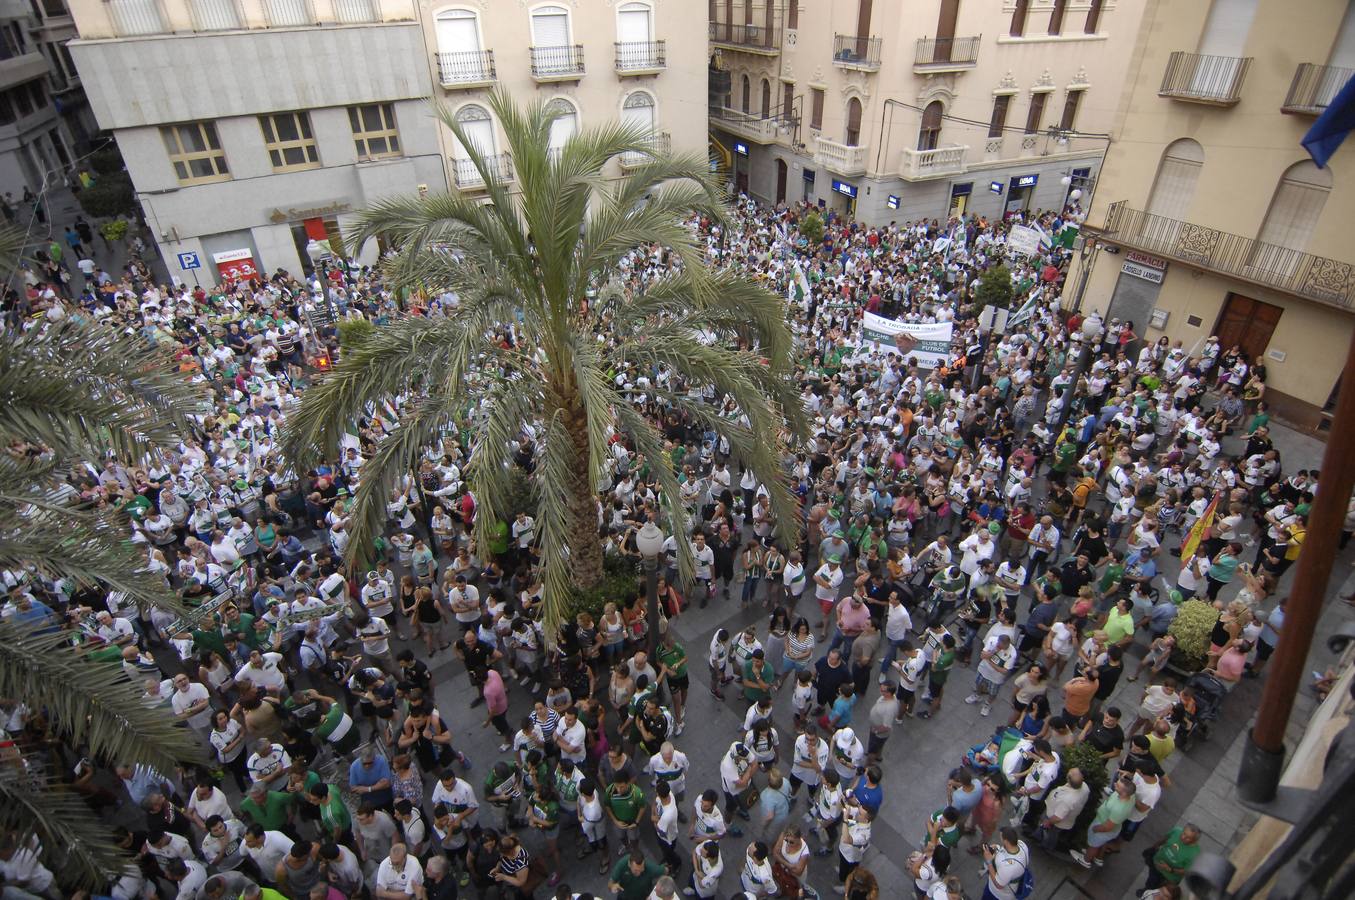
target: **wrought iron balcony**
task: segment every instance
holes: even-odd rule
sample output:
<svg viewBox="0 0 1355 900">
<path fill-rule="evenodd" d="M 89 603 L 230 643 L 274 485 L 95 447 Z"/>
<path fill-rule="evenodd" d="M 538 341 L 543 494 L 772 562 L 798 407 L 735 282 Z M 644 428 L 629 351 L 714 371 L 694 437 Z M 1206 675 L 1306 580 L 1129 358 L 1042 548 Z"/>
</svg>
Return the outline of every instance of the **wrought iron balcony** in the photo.
<svg viewBox="0 0 1355 900">
<path fill-rule="evenodd" d="M 493 50 L 481 51 L 441 52 L 435 53 L 440 85 L 449 88 L 466 88 L 493 84 L 497 79 Z"/>
<path fill-rule="evenodd" d="M 969 146 L 948 146 L 924 151 L 907 149 L 903 150 L 900 173 L 903 178 L 911 180 L 924 180 L 930 178 L 961 173 L 966 170 L 966 159 Z"/>
<path fill-rule="evenodd" d="M 820 137 L 816 143 L 814 158 L 818 164 L 836 173 L 847 176 L 864 175 L 866 168 L 866 147 L 843 144 Z"/>
<path fill-rule="evenodd" d="M 1207 227 L 1164 217 L 1129 208 L 1123 200 L 1109 205 L 1102 232 L 1108 239 L 1199 268 L 1234 277 L 1310 300 L 1347 309 L 1355 309 L 1355 264 L 1324 258 L 1290 248 L 1281 247 Z"/>
<path fill-rule="evenodd" d="M 1355 73 L 1355 69 L 1304 63 L 1299 65 L 1281 110 L 1287 113 L 1318 115 L 1324 112 L 1336 95 Z"/>
<path fill-rule="evenodd" d="M 486 183 L 484 178 L 471 160 L 467 158 L 452 158 L 453 174 L 456 186 L 461 189 L 472 189 L 484 187 Z M 496 183 L 502 183 L 514 180 L 514 172 L 510 155 L 506 153 L 485 156 L 484 161 L 490 178 Z"/>
<path fill-rule="evenodd" d="M 728 49 L 737 50 L 764 55 L 774 55 L 781 50 L 781 30 L 778 15 L 771 28 L 764 24 L 735 24 L 723 22 L 709 22 L 709 39 L 712 43 Z"/>
<path fill-rule="evenodd" d="M 972 37 L 930 38 L 917 39 L 915 54 L 914 72 L 924 74 L 931 74 L 968 69 L 976 66 L 982 36 Z"/>
<path fill-rule="evenodd" d="M 648 162 L 656 155 L 662 156 L 670 153 L 671 141 L 671 135 L 667 133 L 653 133 L 649 139 L 650 151 L 627 151 L 621 155 L 621 163 L 624 168 L 635 168 Z"/>
<path fill-rule="evenodd" d="M 538 81 L 576 80 L 585 73 L 583 45 L 559 45 L 542 47 L 534 46 L 530 48 L 532 77 Z"/>
<path fill-rule="evenodd" d="M 656 41 L 632 42 L 615 42 L 615 70 L 620 75 L 648 74 L 666 69 L 666 42 L 662 40 Z"/>
<path fill-rule="evenodd" d="M 1249 57 L 1234 57 L 1203 55 L 1178 51 L 1171 53 L 1158 95 L 1186 101 L 1221 106 L 1231 106 L 1239 101 L 1242 84 L 1252 61 Z"/>
<path fill-rule="evenodd" d="M 833 64 L 848 69 L 866 71 L 878 71 L 881 65 L 881 52 L 882 40 L 878 37 L 861 37 L 837 34 L 834 39 Z"/>
</svg>

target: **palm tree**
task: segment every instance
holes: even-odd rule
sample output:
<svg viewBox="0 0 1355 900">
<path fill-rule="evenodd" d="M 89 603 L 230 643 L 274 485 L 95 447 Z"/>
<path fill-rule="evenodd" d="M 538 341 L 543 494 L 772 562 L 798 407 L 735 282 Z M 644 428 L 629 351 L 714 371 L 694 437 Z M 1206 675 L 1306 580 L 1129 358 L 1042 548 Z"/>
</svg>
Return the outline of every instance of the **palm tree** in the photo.
<svg viewBox="0 0 1355 900">
<path fill-rule="evenodd" d="M 399 426 L 366 461 L 351 512 L 349 561 L 359 563 L 382 527 L 389 493 L 425 446 L 449 426 L 462 423 L 468 407 L 486 410 L 466 473 L 477 503 L 476 530 L 482 547 L 492 524 L 505 521 L 514 441 L 525 423 L 539 421 L 539 463 L 533 476 L 543 573 L 546 633 L 553 636 L 570 587 L 589 587 L 602 576 L 602 552 L 596 526 L 596 491 L 611 433 L 624 431 L 655 475 L 668 528 L 677 535 L 688 531 L 677 476 L 658 429 L 636 408 L 615 375 L 666 367 L 694 387 L 709 386 L 735 401 L 739 417 L 728 417 L 680 392 L 652 384 L 644 392 L 727 439 L 734 454 L 767 486 L 782 535 L 793 540 L 799 522 L 780 464 L 786 436 L 806 433 L 803 410 L 792 380 L 792 341 L 783 300 L 731 270 L 709 270 L 688 220 L 697 214 L 723 219 L 727 212 L 705 157 L 656 153 L 648 133 L 614 124 L 573 134 L 560 148 L 550 148 L 553 113 L 538 103 L 524 110 L 499 91 L 488 100 L 507 138 L 520 193 L 512 196 L 495 166 L 444 108 L 438 112 L 486 183 L 487 204 L 459 194 L 382 200 L 359 215 L 351 246 L 380 235 L 396 249 L 385 270 L 402 287 L 436 293 L 455 290 L 461 304 L 449 318 L 405 317 L 379 329 L 309 390 L 285 430 L 284 447 L 303 466 L 334 455 L 341 437 L 370 405 L 409 393 Z M 677 262 L 672 273 L 634 294 L 622 284 L 621 265 L 632 250 L 664 246 Z M 620 179 L 609 175 L 623 153 L 635 164 Z M 518 340 L 509 348 L 494 336 L 513 322 Z M 690 573 L 690 548 L 680 539 L 680 565 Z"/>
<path fill-rule="evenodd" d="M 183 379 L 168 354 L 106 327 L 67 321 L 0 338 L 0 515 L 0 570 L 35 574 L 120 591 L 139 604 L 185 612 L 161 579 L 148 569 L 146 557 L 129 541 L 127 516 L 118 510 L 82 510 L 72 505 L 63 486 L 67 474 L 112 452 L 124 460 L 142 460 L 191 433 L 190 414 L 200 411 L 207 395 Z M 118 660 L 104 661 L 72 645 L 72 633 L 29 626 L 12 620 L 0 621 L 0 697 L 20 700 L 35 714 L 43 714 L 56 735 L 101 763 L 147 764 L 165 772 L 200 755 L 196 745 L 163 711 L 145 708 L 140 687 L 124 677 Z M 130 862 L 78 796 L 49 774 L 40 758 L 0 758 L 0 831 L 38 835 L 63 884 L 94 886 L 120 874 Z"/>
</svg>

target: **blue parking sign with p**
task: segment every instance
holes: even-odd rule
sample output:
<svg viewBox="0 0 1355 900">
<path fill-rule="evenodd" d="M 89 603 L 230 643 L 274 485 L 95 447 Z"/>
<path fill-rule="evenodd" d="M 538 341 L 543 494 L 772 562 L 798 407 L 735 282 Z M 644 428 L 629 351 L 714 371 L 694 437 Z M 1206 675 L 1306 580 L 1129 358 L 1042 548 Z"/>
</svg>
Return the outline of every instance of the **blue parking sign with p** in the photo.
<svg viewBox="0 0 1355 900">
<path fill-rule="evenodd" d="M 195 252 L 182 252 L 177 254 L 181 269 L 186 270 L 191 270 L 201 267 L 199 255 Z"/>
</svg>

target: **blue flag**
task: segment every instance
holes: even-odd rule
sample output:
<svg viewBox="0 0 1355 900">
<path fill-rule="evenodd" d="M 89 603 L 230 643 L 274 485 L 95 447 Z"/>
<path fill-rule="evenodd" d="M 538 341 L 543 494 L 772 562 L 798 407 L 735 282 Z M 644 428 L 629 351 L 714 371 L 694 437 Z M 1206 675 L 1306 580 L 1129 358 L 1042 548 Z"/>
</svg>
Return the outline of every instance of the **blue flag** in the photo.
<svg viewBox="0 0 1355 900">
<path fill-rule="evenodd" d="M 1323 168 L 1355 127 L 1355 77 L 1351 77 L 1301 140 L 1302 146 L 1307 150 L 1318 167 Z"/>
</svg>

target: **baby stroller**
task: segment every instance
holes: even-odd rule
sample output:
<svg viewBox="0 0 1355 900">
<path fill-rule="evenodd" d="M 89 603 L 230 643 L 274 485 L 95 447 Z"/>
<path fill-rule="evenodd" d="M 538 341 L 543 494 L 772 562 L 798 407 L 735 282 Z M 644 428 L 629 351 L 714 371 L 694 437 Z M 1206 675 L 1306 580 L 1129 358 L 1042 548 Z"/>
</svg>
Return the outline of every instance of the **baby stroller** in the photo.
<svg viewBox="0 0 1355 900">
<path fill-rule="evenodd" d="M 977 774 L 982 776 L 1001 771 L 1001 761 L 1005 756 L 1021 739 L 1021 732 L 1014 727 L 1002 726 L 996 730 L 993 736 L 987 740 L 969 748 L 964 757 L 965 763 Z"/>
<path fill-rule="evenodd" d="M 1188 737 L 1194 739 L 1207 740 L 1212 722 L 1218 718 L 1227 690 L 1223 683 L 1215 676 L 1206 672 L 1199 672 L 1192 676 L 1186 684 L 1196 699 L 1196 709 Z"/>
</svg>

